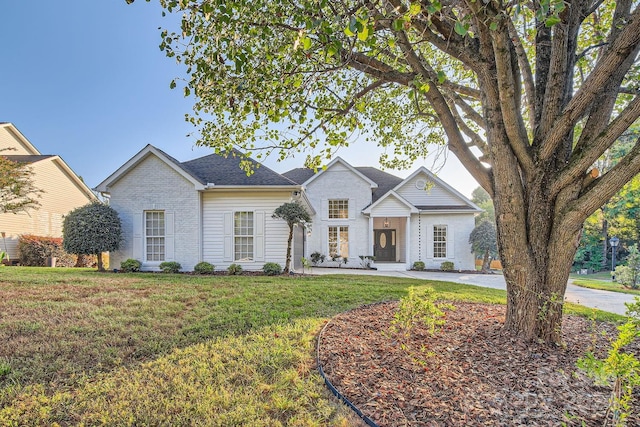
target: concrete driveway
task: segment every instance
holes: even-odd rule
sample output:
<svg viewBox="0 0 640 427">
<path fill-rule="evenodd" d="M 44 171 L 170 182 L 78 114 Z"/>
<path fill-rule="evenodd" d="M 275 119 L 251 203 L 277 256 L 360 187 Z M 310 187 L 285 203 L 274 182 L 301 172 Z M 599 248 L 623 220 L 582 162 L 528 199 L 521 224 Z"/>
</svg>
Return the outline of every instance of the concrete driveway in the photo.
<svg viewBox="0 0 640 427">
<path fill-rule="evenodd" d="M 499 274 L 486 275 L 480 274 L 408 271 L 383 271 L 359 269 L 312 268 L 312 274 L 357 274 L 411 278 L 427 280 L 445 281 L 506 290 L 506 284 L 503 276 Z M 584 288 L 569 283 L 565 296 L 565 301 L 618 314 L 624 315 L 626 311 L 625 302 L 634 302 L 634 295 Z"/>
</svg>

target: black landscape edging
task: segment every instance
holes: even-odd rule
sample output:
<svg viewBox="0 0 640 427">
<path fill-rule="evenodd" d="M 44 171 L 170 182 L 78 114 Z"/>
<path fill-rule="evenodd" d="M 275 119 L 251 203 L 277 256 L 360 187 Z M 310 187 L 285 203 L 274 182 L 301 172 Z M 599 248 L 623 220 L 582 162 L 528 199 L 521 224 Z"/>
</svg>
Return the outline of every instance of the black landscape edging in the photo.
<svg viewBox="0 0 640 427">
<path fill-rule="evenodd" d="M 340 400 L 355 412 L 368 426 L 373 427 L 379 427 L 375 422 L 368 417 L 356 406 L 348 399 L 335 388 L 335 387 L 326 376 L 322 368 L 322 365 L 320 359 L 320 341 L 323 333 L 326 328 L 330 323 L 330 320 L 322 329 L 318 335 L 316 354 L 317 364 L 318 370 L 326 385 L 329 390 Z"/>
</svg>

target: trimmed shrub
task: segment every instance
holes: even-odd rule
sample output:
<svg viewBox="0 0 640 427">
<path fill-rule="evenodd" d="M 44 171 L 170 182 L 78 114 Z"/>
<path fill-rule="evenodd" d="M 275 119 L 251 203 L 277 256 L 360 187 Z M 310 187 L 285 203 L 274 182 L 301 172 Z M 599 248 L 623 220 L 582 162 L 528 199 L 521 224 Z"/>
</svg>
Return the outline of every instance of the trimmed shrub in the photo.
<svg viewBox="0 0 640 427">
<path fill-rule="evenodd" d="M 22 265 L 29 266 L 48 266 L 51 258 L 56 258 L 56 266 L 63 267 L 72 267 L 76 265 L 76 257 L 64 251 L 62 247 L 62 238 L 58 238 L 29 235 L 20 235 L 18 245 L 18 256 Z"/>
<path fill-rule="evenodd" d="M 199 274 L 213 274 L 216 267 L 212 264 L 204 261 L 200 262 L 194 266 L 194 273 Z"/>
<path fill-rule="evenodd" d="M 450 261 L 446 261 L 441 263 L 440 268 L 441 271 L 453 271 L 454 269 L 454 263 Z"/>
<path fill-rule="evenodd" d="M 266 262 L 263 267 L 263 271 L 266 275 L 271 276 L 279 275 L 282 274 L 282 268 L 278 263 L 270 262 Z"/>
<path fill-rule="evenodd" d="M 324 254 L 320 254 L 322 253 L 315 251 L 317 252 L 313 252 L 310 256 L 311 261 L 314 266 L 316 266 L 324 262 L 326 257 Z"/>
<path fill-rule="evenodd" d="M 227 269 L 229 275 L 239 275 L 242 273 L 243 269 L 241 265 L 237 264 L 233 263 L 235 264 L 231 264 Z"/>
<path fill-rule="evenodd" d="M 179 272 L 181 268 L 181 264 L 177 262 L 173 261 L 165 261 L 161 263 L 160 262 L 159 268 L 165 273 L 174 273 L 174 274 Z"/>
<path fill-rule="evenodd" d="M 136 272 L 140 271 L 142 265 L 140 261 L 133 259 L 130 258 L 125 261 L 121 262 L 120 270 L 124 272 Z"/>
<path fill-rule="evenodd" d="M 422 261 L 417 261 L 413 263 L 413 270 L 422 271 L 426 270 L 425 269 L 425 263 Z"/>
</svg>

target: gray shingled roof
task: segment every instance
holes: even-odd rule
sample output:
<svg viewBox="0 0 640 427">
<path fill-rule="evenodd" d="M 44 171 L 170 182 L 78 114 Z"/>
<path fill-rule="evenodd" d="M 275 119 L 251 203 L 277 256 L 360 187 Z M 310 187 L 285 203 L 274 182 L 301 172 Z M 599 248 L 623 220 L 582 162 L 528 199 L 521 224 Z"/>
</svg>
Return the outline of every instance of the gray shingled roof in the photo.
<svg viewBox="0 0 640 427">
<path fill-rule="evenodd" d="M 403 181 L 403 179 L 373 167 L 356 167 L 355 169 L 377 184 L 378 188 L 373 191 L 372 198 L 372 202 L 375 202 L 388 192 L 394 188 Z"/>
<path fill-rule="evenodd" d="M 52 157 L 56 157 L 53 155 L 3 155 L 6 159 L 19 163 L 34 163 L 39 161 L 45 159 Z"/>
<path fill-rule="evenodd" d="M 284 176 L 289 179 L 298 184 L 302 184 L 312 177 L 315 173 L 313 169 L 307 168 L 297 168 L 286 172 L 282 174 Z"/>
<path fill-rule="evenodd" d="M 246 173 L 240 166 L 240 162 L 245 158 L 243 154 L 235 150 L 226 156 L 222 155 L 214 154 L 209 155 L 185 162 L 178 163 L 183 169 L 198 179 L 201 183 L 206 184 L 242 186 L 246 185 L 257 186 L 292 186 L 297 184 L 295 182 L 283 176 L 250 158 L 248 160 L 252 162 L 254 166 L 254 173 L 248 177 Z"/>
</svg>

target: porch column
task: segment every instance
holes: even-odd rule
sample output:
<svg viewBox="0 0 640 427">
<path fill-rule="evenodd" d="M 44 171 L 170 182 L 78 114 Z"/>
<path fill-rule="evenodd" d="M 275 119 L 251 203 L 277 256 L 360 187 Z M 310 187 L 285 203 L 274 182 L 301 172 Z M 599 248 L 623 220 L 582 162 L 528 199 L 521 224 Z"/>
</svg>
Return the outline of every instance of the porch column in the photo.
<svg viewBox="0 0 640 427">
<path fill-rule="evenodd" d="M 411 218 L 410 214 L 406 217 L 405 238 L 405 261 L 407 270 L 411 269 L 411 238 L 412 240 L 411 231 L 411 224 L 410 226 Z"/>
<path fill-rule="evenodd" d="M 374 219 L 370 214 L 369 219 L 368 240 L 368 255 L 374 256 L 374 247 L 373 249 L 374 243 Z"/>
</svg>

